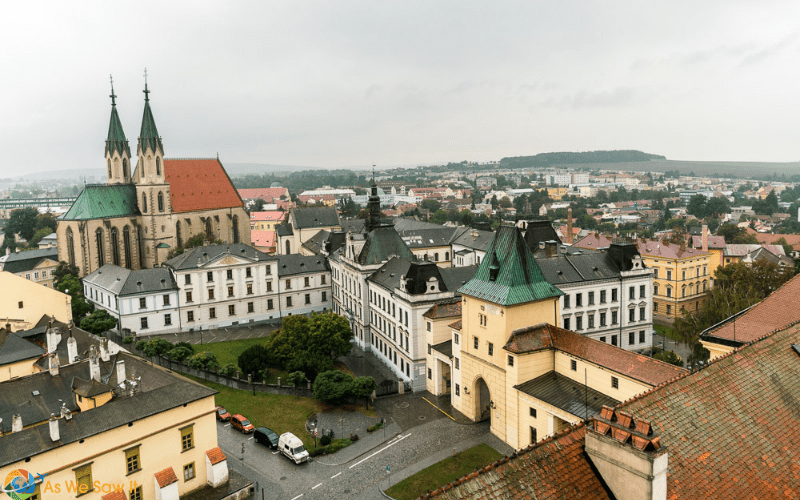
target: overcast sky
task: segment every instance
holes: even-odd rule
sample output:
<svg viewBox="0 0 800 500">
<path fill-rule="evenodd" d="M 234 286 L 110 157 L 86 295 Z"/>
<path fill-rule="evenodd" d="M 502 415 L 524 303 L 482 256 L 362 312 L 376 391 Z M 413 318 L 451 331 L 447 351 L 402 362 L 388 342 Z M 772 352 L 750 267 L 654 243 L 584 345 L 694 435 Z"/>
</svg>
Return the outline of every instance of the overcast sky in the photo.
<svg viewBox="0 0 800 500">
<path fill-rule="evenodd" d="M 143 110 L 143 70 L 147 67 L 153 112 L 168 157 L 212 157 L 218 152 L 223 163 L 262 163 L 329 167 L 426 164 L 446 161 L 489 160 L 543 152 L 633 148 L 681 160 L 797 161 L 800 118 L 800 1 L 698 1 L 441 2 L 425 1 L 303 2 L 243 2 L 18 2 L 4 6 L 0 27 L 0 111 L 0 176 L 67 168 L 102 168 L 110 109 L 109 73 L 113 75 L 120 118 L 134 154 Z"/>
</svg>

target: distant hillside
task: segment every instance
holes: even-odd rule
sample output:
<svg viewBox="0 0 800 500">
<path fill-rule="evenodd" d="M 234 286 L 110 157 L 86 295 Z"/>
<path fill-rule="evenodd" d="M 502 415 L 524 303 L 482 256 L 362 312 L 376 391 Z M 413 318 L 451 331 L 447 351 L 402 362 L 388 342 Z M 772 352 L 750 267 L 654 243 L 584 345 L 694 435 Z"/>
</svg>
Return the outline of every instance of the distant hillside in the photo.
<svg viewBox="0 0 800 500">
<path fill-rule="evenodd" d="M 677 171 L 684 175 L 691 175 L 693 171 L 697 176 L 720 177 L 727 177 L 745 179 L 764 179 L 782 177 L 794 181 L 800 180 L 800 162 L 751 162 L 729 161 L 692 161 L 670 160 L 650 160 L 652 161 L 591 164 L 591 169 L 606 170 L 617 170 L 647 172 L 664 172 Z"/>
<path fill-rule="evenodd" d="M 639 162 L 654 160 L 665 160 L 665 156 L 649 154 L 634 150 L 617 150 L 612 151 L 568 152 L 541 153 L 534 156 L 509 157 L 500 159 L 500 167 L 513 169 L 518 168 L 547 167 L 555 165 L 564 165 L 610 163 Z"/>
</svg>

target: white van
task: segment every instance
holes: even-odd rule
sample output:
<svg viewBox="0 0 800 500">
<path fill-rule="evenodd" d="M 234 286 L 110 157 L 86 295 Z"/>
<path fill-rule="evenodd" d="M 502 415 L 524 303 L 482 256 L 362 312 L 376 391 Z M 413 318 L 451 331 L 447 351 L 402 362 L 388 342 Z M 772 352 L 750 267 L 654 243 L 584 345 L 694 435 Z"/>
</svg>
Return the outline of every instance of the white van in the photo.
<svg viewBox="0 0 800 500">
<path fill-rule="evenodd" d="M 281 435 L 278 443 L 278 447 L 282 454 L 292 460 L 297 464 L 308 461 L 309 455 L 300 439 L 290 432 L 286 432 Z"/>
</svg>

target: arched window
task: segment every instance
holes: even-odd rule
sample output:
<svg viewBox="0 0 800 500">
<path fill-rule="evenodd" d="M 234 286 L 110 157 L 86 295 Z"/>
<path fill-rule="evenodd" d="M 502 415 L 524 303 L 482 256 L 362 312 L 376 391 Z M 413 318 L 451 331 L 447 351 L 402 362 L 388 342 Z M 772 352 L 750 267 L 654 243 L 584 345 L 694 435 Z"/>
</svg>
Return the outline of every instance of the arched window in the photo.
<svg viewBox="0 0 800 500">
<path fill-rule="evenodd" d="M 98 266 L 101 266 L 105 264 L 103 230 L 100 228 L 98 228 L 95 233 L 96 233 L 96 250 L 98 258 Z"/>
<path fill-rule="evenodd" d="M 129 226 L 125 226 L 123 230 L 123 245 L 125 257 L 125 267 L 131 270 L 132 266 L 132 256 L 130 234 L 130 230 Z"/>
<path fill-rule="evenodd" d="M 156 157 L 156 172 L 159 177 L 161 174 L 161 162 L 160 157 Z"/>
<path fill-rule="evenodd" d="M 127 159 L 123 159 L 122 166 L 123 179 L 124 178 L 126 181 L 128 178 L 128 164 Z"/>
<path fill-rule="evenodd" d="M 178 247 L 182 247 L 182 241 L 181 226 L 180 221 L 176 221 L 176 235 L 177 245 Z"/>
<path fill-rule="evenodd" d="M 144 162 L 143 157 L 139 157 L 139 164 L 141 167 L 140 175 L 142 179 L 143 178 L 145 177 L 145 173 Z"/>
<path fill-rule="evenodd" d="M 450 259 L 449 252 L 445 252 L 445 261 L 449 261 Z"/>
<path fill-rule="evenodd" d="M 437 251 L 435 254 L 434 252 L 434 261 L 438 262 L 439 260 L 439 255 Z"/>
<path fill-rule="evenodd" d="M 214 241 L 213 235 L 214 236 L 210 217 L 208 217 L 205 222 L 205 226 L 206 238 L 210 241 Z"/>
<path fill-rule="evenodd" d="M 120 264 L 120 259 L 119 236 L 118 231 L 116 227 L 112 227 L 110 231 L 111 244 L 112 256 L 112 260 L 113 264 L 119 266 Z"/>
<path fill-rule="evenodd" d="M 157 198 L 158 209 L 159 213 L 164 211 L 164 204 L 163 193 L 159 191 Z"/>
<path fill-rule="evenodd" d="M 285 242 L 285 254 L 288 255 L 291 253 L 290 250 L 290 242 L 291 241 L 287 240 Z"/>
<path fill-rule="evenodd" d="M 108 176 L 108 180 L 111 180 L 112 176 L 111 162 L 110 159 L 108 161 L 107 159 Z"/>
<path fill-rule="evenodd" d="M 142 207 L 141 209 L 142 213 L 147 213 L 147 201 L 146 194 L 144 193 L 142 193 Z"/>
<path fill-rule="evenodd" d="M 232 227 L 233 239 L 233 243 L 239 243 L 240 241 L 239 230 L 238 221 L 239 223 L 238 216 L 234 215 L 232 219 Z"/>
<path fill-rule="evenodd" d="M 72 228 L 67 228 L 66 236 L 68 259 L 68 263 L 72 266 L 76 265 L 75 264 L 74 239 Z"/>
</svg>

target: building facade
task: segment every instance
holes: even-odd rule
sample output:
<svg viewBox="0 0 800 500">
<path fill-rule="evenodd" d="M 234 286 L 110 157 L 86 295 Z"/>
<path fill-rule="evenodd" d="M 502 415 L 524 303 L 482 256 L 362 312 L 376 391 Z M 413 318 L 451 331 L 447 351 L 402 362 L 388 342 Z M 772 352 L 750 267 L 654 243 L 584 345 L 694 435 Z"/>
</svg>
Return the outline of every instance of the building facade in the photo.
<svg viewBox="0 0 800 500">
<path fill-rule="evenodd" d="M 278 286 L 280 297 L 280 315 L 285 316 L 301 314 L 309 315 L 315 312 L 328 313 L 332 306 L 332 285 L 331 272 L 324 257 L 314 255 L 310 256 L 305 256 L 298 254 L 278 256 Z"/>
<path fill-rule="evenodd" d="M 10 253 L 0 258 L 0 271 L 4 271 L 16 274 L 16 275 L 40 284 L 46 287 L 53 288 L 53 273 L 59 264 L 58 259 L 58 253 L 56 248 L 47 248 L 45 249 L 31 250 L 22 252 Z"/>
</svg>

